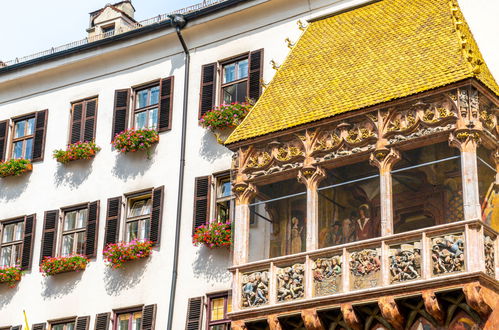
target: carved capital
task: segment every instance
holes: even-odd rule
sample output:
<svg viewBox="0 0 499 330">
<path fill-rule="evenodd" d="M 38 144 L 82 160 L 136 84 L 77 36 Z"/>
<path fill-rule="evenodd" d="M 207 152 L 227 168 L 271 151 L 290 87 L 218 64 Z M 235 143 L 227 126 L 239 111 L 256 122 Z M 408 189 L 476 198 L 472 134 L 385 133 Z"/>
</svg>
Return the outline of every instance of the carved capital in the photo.
<svg viewBox="0 0 499 330">
<path fill-rule="evenodd" d="M 383 297 L 378 300 L 378 305 L 383 316 L 396 330 L 403 330 L 404 328 L 405 321 L 403 316 L 400 312 L 396 303 L 392 295 L 387 297 Z"/>
<path fill-rule="evenodd" d="M 315 309 L 305 309 L 307 310 L 302 310 L 301 315 L 303 321 L 306 329 L 309 330 L 324 330 L 324 328 L 319 318 Z"/>
<path fill-rule="evenodd" d="M 385 173 L 390 171 L 396 163 L 401 159 L 401 155 L 399 151 L 393 148 L 387 149 L 389 148 L 381 148 L 383 149 L 378 149 L 373 152 L 370 157 L 370 164 L 375 166 L 379 168 L 381 173 Z"/>
<path fill-rule="evenodd" d="M 352 304 L 341 304 L 340 308 L 344 319 L 349 328 L 353 329 L 354 330 L 361 330 L 362 326 L 360 320 L 356 314 L 353 308 Z"/>
<path fill-rule="evenodd" d="M 480 133 L 478 130 L 466 129 L 459 129 L 450 134 L 449 139 L 449 145 L 457 148 L 462 152 L 476 152 L 476 148 L 480 143 L 481 139 L 480 138 Z"/>
<path fill-rule="evenodd" d="M 467 304 L 477 312 L 483 319 L 487 319 L 491 312 L 492 312 L 492 308 L 486 302 L 481 292 L 482 286 L 478 283 L 469 283 L 464 285 L 463 290 L 466 300 Z"/>
<path fill-rule="evenodd" d="M 316 190 L 318 186 L 318 185 L 326 176 L 326 174 L 324 170 L 320 167 L 308 166 L 310 167 L 305 167 L 301 169 L 298 173 L 298 181 L 304 184 L 310 189 Z"/>
<path fill-rule="evenodd" d="M 282 330 L 282 328 L 279 321 L 277 317 L 277 315 L 268 315 L 267 320 L 269 327 L 270 330 Z"/>
<path fill-rule="evenodd" d="M 444 323 L 445 318 L 444 317 L 444 313 L 441 305 L 437 299 L 434 291 L 432 290 L 423 290 L 422 292 L 422 296 L 424 303 L 425 308 L 428 313 L 429 314 L 437 321 L 439 325 L 443 325 Z"/>
<path fill-rule="evenodd" d="M 231 324 L 231 330 L 247 330 L 247 328 L 244 322 L 245 321 L 232 321 Z"/>
<path fill-rule="evenodd" d="M 243 182 L 239 183 L 235 183 L 233 189 L 233 191 L 236 197 L 236 201 L 238 205 L 240 205 L 249 204 L 250 200 L 256 195 L 257 191 L 256 187 L 252 184 L 244 183 L 246 182 Z"/>
</svg>

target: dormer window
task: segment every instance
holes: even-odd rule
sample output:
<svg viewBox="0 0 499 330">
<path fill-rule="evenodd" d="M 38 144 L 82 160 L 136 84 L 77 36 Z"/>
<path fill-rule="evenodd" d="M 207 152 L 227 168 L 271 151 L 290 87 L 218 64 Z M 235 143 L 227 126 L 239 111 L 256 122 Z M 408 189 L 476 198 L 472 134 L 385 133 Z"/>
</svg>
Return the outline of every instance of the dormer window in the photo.
<svg viewBox="0 0 499 330">
<path fill-rule="evenodd" d="M 102 33 L 107 35 L 109 36 L 114 35 L 115 28 L 115 24 L 113 22 L 113 24 L 105 26 L 102 27 Z"/>
</svg>

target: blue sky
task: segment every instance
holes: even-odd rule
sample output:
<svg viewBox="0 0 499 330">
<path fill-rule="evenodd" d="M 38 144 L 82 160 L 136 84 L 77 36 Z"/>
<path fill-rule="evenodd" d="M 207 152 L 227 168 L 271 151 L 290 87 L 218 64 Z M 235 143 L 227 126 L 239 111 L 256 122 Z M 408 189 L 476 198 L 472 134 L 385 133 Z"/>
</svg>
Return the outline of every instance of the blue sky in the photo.
<svg viewBox="0 0 499 330">
<path fill-rule="evenodd" d="M 102 8 L 106 4 L 120 1 L 118 0 L 16 0 L 14 1 L 1 1 L 0 16 L 1 45 L 0 50 L 0 60 L 5 61 L 30 54 L 84 38 L 89 22 L 89 12 Z M 202 0 L 131 0 L 136 10 L 135 19 L 142 20 L 161 14 L 202 2 Z"/>
</svg>

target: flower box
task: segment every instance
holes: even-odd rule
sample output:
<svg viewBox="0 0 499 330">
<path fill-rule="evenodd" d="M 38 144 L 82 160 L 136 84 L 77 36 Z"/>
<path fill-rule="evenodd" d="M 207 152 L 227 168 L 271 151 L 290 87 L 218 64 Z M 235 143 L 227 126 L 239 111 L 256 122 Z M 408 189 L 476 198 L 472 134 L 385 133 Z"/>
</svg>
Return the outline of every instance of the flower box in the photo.
<svg viewBox="0 0 499 330">
<path fill-rule="evenodd" d="M 103 252 L 104 259 L 110 267 L 115 268 L 113 269 L 121 268 L 126 262 L 143 258 L 149 257 L 152 251 L 153 242 L 149 241 L 138 240 L 134 240 L 128 243 L 124 242 L 120 242 L 107 245 Z"/>
<path fill-rule="evenodd" d="M 148 150 L 151 146 L 159 141 L 159 135 L 157 131 L 152 129 L 141 129 L 137 130 L 133 129 L 129 129 L 118 134 L 114 137 L 112 144 L 117 151 L 121 153 L 135 152 L 141 150 Z"/>
<path fill-rule="evenodd" d="M 0 177 L 16 176 L 20 176 L 22 174 L 26 172 L 32 171 L 32 165 L 30 160 L 24 159 L 11 159 L 5 162 L 1 163 L 0 164 Z"/>
<path fill-rule="evenodd" d="M 21 268 L 17 266 L 13 266 L 15 267 L 10 267 L 0 268 L 0 283 L 5 283 L 11 288 L 15 287 L 16 284 L 21 280 L 22 272 Z"/>
<path fill-rule="evenodd" d="M 223 143 L 237 126 L 239 125 L 249 112 L 252 106 L 250 103 L 235 103 L 227 104 L 223 104 L 205 113 L 200 120 L 201 127 L 202 126 L 209 129 L 216 135 L 218 143 Z"/>
<path fill-rule="evenodd" d="M 71 161 L 80 160 L 88 160 L 94 157 L 96 153 L 102 149 L 96 145 L 94 141 L 88 142 L 78 142 L 67 146 L 66 150 L 54 150 L 53 154 L 53 158 L 55 158 L 58 162 L 63 163 L 67 163 Z"/>
<path fill-rule="evenodd" d="M 80 255 L 70 255 L 72 256 L 56 257 L 45 257 L 42 262 L 40 266 L 40 272 L 42 272 L 44 276 L 51 276 L 57 274 L 68 272 L 79 271 L 85 270 L 89 260 L 87 257 Z"/>
<path fill-rule="evenodd" d="M 230 247 L 232 243 L 232 232 L 231 223 L 222 223 L 217 221 L 213 221 L 206 225 L 202 225 L 196 228 L 193 237 L 193 244 L 197 246 L 203 244 L 209 248 L 224 247 Z"/>
</svg>

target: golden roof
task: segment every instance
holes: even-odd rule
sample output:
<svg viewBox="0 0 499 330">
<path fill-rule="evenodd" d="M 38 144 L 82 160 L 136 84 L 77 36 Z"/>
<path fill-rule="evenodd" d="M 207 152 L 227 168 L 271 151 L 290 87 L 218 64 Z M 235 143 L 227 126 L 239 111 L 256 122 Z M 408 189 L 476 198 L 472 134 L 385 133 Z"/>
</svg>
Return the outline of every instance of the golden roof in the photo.
<svg viewBox="0 0 499 330">
<path fill-rule="evenodd" d="M 474 76 L 499 96 L 499 88 L 486 65 L 460 10 L 455 0 L 384 0 L 328 18 L 310 24 L 249 114 L 228 139 L 227 144 L 259 136 L 410 95 L 453 83 Z"/>
</svg>

